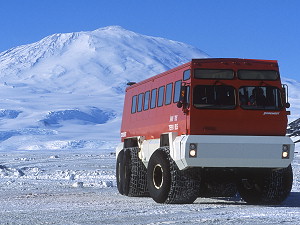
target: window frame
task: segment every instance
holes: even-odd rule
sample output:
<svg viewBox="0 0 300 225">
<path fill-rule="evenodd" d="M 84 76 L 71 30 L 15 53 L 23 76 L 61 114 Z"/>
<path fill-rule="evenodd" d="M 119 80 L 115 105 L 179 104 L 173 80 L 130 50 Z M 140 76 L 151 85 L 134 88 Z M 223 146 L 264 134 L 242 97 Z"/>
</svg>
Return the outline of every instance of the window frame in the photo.
<svg viewBox="0 0 300 225">
<path fill-rule="evenodd" d="M 148 92 L 147 90 L 144 94 L 144 103 L 143 110 L 145 111 L 149 110 L 150 106 L 150 97 L 151 93 L 149 89 Z M 146 97 L 148 93 L 148 97 L 146 102 Z M 146 107 L 147 105 L 147 109 Z"/>
<path fill-rule="evenodd" d="M 173 99 L 173 103 L 175 103 L 179 102 L 180 98 L 180 93 L 182 84 L 182 80 L 177 80 L 179 81 L 174 82 Z M 177 87 L 177 83 L 179 83 L 179 89 L 176 89 Z M 176 93 L 177 94 L 178 94 L 178 98 L 179 99 L 175 99 L 175 97 L 177 97 Z M 175 91 L 179 90 L 178 91 L 178 93 Z"/>
<path fill-rule="evenodd" d="M 232 69 L 219 69 L 203 68 L 195 68 L 194 71 L 194 77 L 195 79 L 204 80 L 233 80 L 235 77 L 235 71 Z M 201 70 L 205 71 L 205 70 L 209 71 L 207 70 L 214 71 L 212 70 L 218 71 L 222 70 L 227 71 L 231 71 L 232 73 L 232 77 L 230 78 L 222 78 L 206 77 L 202 78 L 200 77 L 196 77 L 197 73 L 196 74 L 196 70 Z"/>
<path fill-rule="evenodd" d="M 151 96 L 150 105 L 150 109 L 152 109 L 156 108 L 157 104 L 156 106 L 157 99 L 156 101 L 157 97 L 157 88 L 155 88 L 151 90 Z M 154 95 L 155 98 L 153 98 L 153 93 L 155 93 L 155 97 Z M 154 103 L 154 107 L 153 105 Z"/>
<path fill-rule="evenodd" d="M 135 96 L 132 96 L 131 107 L 131 114 L 133 114 L 137 112 L 137 95 L 133 95 Z"/>
<path fill-rule="evenodd" d="M 162 107 L 164 104 L 165 88 L 164 84 L 162 87 L 161 85 L 158 89 L 157 105 L 157 107 Z M 161 92 L 162 89 L 162 94 Z"/>
<path fill-rule="evenodd" d="M 252 80 L 267 81 L 265 80 L 270 81 L 276 81 L 278 80 L 280 76 L 279 71 L 275 70 L 263 70 L 247 69 L 241 69 L 237 71 L 237 75 L 238 79 L 243 80 Z M 267 71 L 272 72 L 270 71 L 276 72 L 276 77 L 277 75 L 276 79 L 267 79 L 265 78 L 257 79 L 253 78 L 255 79 L 248 78 L 244 79 L 246 78 L 241 78 L 240 76 L 240 72 L 242 72 L 243 71 Z"/>
<path fill-rule="evenodd" d="M 191 71 L 189 68 L 187 71 L 186 69 L 183 73 L 183 81 L 189 80 L 191 77 Z"/>
<path fill-rule="evenodd" d="M 284 97 L 282 92 L 279 87 L 273 86 L 244 86 L 246 85 L 239 87 L 238 92 L 238 98 L 239 102 L 238 103 L 241 109 L 242 108 L 244 110 L 263 110 L 282 111 L 284 108 Z M 274 91 L 275 89 L 276 91 L 276 93 L 279 94 L 279 98 L 280 103 L 279 107 L 275 108 L 276 106 L 272 108 L 268 108 L 268 106 L 256 106 L 245 104 L 242 105 L 241 102 L 241 97 L 240 90 L 243 88 L 257 88 L 255 87 L 262 88 L 268 88 L 272 87 Z M 265 96 L 267 103 L 267 96 Z M 251 96 L 251 95 L 247 97 L 250 98 Z M 250 102 L 250 99 L 249 100 Z"/>
<path fill-rule="evenodd" d="M 204 109 L 215 110 L 232 110 L 236 109 L 237 105 L 237 94 L 236 89 L 234 86 L 228 85 L 195 85 L 193 88 L 193 100 L 192 104 L 196 109 L 200 109 L 200 110 Z M 203 105 L 203 107 L 199 106 L 196 106 L 195 99 L 196 99 L 195 94 L 196 94 L 195 89 L 200 86 L 207 87 L 222 87 L 222 86 L 231 88 L 231 89 L 233 92 L 233 99 L 230 99 L 234 101 L 234 104 L 230 105 L 225 105 L 207 104 L 207 106 L 204 105 L 206 104 L 202 104 L 198 103 L 198 105 Z M 216 92 L 214 90 L 214 97 L 216 94 Z M 215 98 L 214 101 L 218 100 Z"/>
<path fill-rule="evenodd" d="M 137 102 L 137 112 L 139 112 L 143 111 L 143 103 L 144 93 L 140 93 L 139 95 L 138 93 Z"/>
<path fill-rule="evenodd" d="M 173 95 L 172 97 L 173 91 L 173 83 L 170 83 L 166 85 L 165 92 L 165 105 L 169 105 L 172 103 L 172 99 Z M 169 91 L 169 96 L 167 95 L 168 93 L 168 89 Z M 170 85 L 171 87 L 170 89 L 168 88 Z"/>
</svg>

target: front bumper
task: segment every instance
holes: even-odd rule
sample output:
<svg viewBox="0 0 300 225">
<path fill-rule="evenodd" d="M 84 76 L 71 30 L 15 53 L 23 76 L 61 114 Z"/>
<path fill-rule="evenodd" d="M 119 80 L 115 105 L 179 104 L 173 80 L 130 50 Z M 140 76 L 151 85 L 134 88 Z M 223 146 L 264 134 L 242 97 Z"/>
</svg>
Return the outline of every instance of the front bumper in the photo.
<svg viewBox="0 0 300 225">
<path fill-rule="evenodd" d="M 173 147 L 170 153 L 172 158 L 173 158 L 180 169 L 184 169 L 190 167 L 225 167 L 230 168 L 234 167 L 261 168 L 286 168 L 293 161 L 295 145 L 289 137 L 283 136 L 232 136 L 210 135 L 184 135 L 176 137 L 173 143 Z M 190 151 L 190 145 L 194 143 L 197 147 L 197 151 L 195 156 L 191 158 Z M 282 157 L 283 153 L 283 147 L 284 145 L 289 147 L 289 155 L 285 158 Z"/>
</svg>

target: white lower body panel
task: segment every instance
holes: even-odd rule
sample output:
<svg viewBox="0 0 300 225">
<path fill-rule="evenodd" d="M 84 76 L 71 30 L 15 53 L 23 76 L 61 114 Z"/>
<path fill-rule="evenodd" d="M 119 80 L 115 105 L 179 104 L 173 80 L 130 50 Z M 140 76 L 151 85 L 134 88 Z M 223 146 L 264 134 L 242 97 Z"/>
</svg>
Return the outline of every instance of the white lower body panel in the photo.
<svg viewBox="0 0 300 225">
<path fill-rule="evenodd" d="M 289 137 L 281 136 L 229 136 L 207 135 L 186 135 L 176 137 L 170 148 L 171 157 L 173 158 L 180 169 L 184 169 L 188 167 L 238 167 L 261 168 L 286 168 L 291 162 L 294 155 L 294 144 Z M 191 143 L 197 144 L 197 152 L 196 157 L 190 157 L 189 152 Z M 282 158 L 283 145 L 287 145 L 289 148 L 289 158 Z"/>
</svg>

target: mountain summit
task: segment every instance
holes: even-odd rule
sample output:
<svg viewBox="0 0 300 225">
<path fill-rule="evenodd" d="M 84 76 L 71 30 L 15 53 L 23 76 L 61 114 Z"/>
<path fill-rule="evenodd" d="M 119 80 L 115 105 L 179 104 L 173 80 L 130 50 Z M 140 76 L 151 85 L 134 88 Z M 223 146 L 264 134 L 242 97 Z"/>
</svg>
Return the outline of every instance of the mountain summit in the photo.
<svg viewBox="0 0 300 225">
<path fill-rule="evenodd" d="M 82 32 L 51 35 L 35 43 L 14 48 L 4 52 L 0 53 L 0 82 L 13 86 L 17 83 L 33 88 L 37 88 L 41 91 L 50 92 L 56 91 L 68 93 L 83 93 L 88 92 L 98 93 L 110 87 L 115 89 L 125 84 L 128 80 L 137 81 L 159 73 L 189 61 L 192 58 L 199 58 L 208 57 L 208 55 L 196 48 L 186 44 L 161 38 L 142 35 L 126 30 L 119 26 L 111 26 L 88 32 Z"/>
<path fill-rule="evenodd" d="M 187 62 L 194 58 L 209 57 L 206 53 L 192 46 L 183 43 L 162 38 L 148 36 L 129 31 L 118 26 L 109 26 L 92 31 L 61 34 L 54 34 L 34 43 L 13 48 L 0 53 L 0 96 L 1 100 L 0 117 L 0 149 L 43 149 L 80 148 L 107 147 L 111 141 L 118 141 L 119 135 L 120 118 L 122 113 L 124 92 L 127 81 L 139 81 Z"/>
</svg>

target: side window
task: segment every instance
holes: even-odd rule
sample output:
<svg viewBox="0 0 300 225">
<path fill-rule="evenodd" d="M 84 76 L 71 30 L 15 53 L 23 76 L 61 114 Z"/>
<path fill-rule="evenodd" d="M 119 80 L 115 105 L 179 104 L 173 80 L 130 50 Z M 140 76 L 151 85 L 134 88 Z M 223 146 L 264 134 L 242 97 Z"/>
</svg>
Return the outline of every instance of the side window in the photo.
<svg viewBox="0 0 300 225">
<path fill-rule="evenodd" d="M 143 101 L 143 95 L 145 94 L 142 93 L 138 95 L 138 104 L 137 111 L 140 112 L 142 111 L 142 109 L 143 103 L 142 105 Z"/>
<path fill-rule="evenodd" d="M 160 107 L 163 105 L 164 95 L 164 88 L 166 87 L 162 86 L 159 88 L 158 95 L 158 97 L 157 106 Z"/>
<path fill-rule="evenodd" d="M 151 101 L 150 108 L 152 109 L 156 107 L 156 101 L 157 89 L 153 89 L 151 92 Z"/>
<path fill-rule="evenodd" d="M 179 101 L 180 97 L 181 82 L 181 80 L 175 82 L 174 93 L 174 98 L 173 102 L 175 103 Z"/>
<path fill-rule="evenodd" d="M 131 113 L 136 113 L 136 106 L 137 100 L 137 96 L 136 95 L 132 97 L 132 104 Z"/>
<path fill-rule="evenodd" d="M 190 101 L 190 86 L 187 86 L 186 100 L 186 101 L 189 105 Z"/>
<path fill-rule="evenodd" d="M 190 79 L 191 74 L 190 71 L 191 70 L 187 70 L 185 71 L 184 71 L 183 75 L 183 79 L 184 81 Z"/>
<path fill-rule="evenodd" d="M 173 83 L 170 83 L 166 85 L 166 93 L 165 104 L 167 105 L 171 104 L 172 98 L 172 91 Z"/>
<path fill-rule="evenodd" d="M 229 69 L 204 69 L 196 68 L 194 71 L 194 77 L 197 79 L 219 79 L 234 79 L 234 71 Z"/>
<path fill-rule="evenodd" d="M 144 99 L 144 110 L 148 110 L 149 108 L 150 93 L 150 91 L 146 91 L 148 92 L 145 92 Z"/>
</svg>

